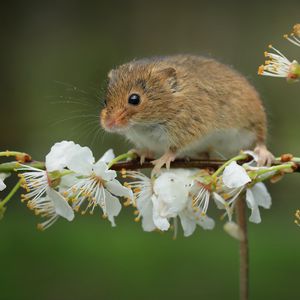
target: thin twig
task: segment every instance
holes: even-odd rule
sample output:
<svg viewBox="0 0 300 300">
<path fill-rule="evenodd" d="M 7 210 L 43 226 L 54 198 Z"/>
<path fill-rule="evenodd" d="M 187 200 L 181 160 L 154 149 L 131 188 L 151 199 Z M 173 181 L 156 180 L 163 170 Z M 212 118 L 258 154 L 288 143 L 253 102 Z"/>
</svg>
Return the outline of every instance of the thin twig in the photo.
<svg viewBox="0 0 300 300">
<path fill-rule="evenodd" d="M 248 300 L 249 294 L 249 261 L 248 240 L 247 227 L 246 208 L 245 195 L 241 195 L 236 204 L 237 222 L 242 232 L 242 237 L 243 237 L 240 241 L 240 276 L 239 274 L 240 280 L 240 300 Z"/>
<path fill-rule="evenodd" d="M 217 169 L 225 163 L 228 161 L 224 160 L 197 160 L 191 159 L 193 160 L 176 159 L 175 161 L 171 163 L 171 168 L 191 168 L 210 169 L 215 170 Z M 132 160 L 123 162 L 119 162 L 115 164 L 110 168 L 117 171 L 124 169 L 145 169 L 150 168 L 150 169 L 154 167 L 150 160 L 146 160 L 143 164 L 140 164 L 139 160 L 136 159 Z M 300 172 L 300 163 L 293 163 L 295 164 L 295 168 L 294 172 Z M 245 160 L 240 160 L 236 162 L 241 165 L 249 161 Z M 273 164 L 274 166 L 284 164 L 281 162 L 277 161 Z"/>
</svg>

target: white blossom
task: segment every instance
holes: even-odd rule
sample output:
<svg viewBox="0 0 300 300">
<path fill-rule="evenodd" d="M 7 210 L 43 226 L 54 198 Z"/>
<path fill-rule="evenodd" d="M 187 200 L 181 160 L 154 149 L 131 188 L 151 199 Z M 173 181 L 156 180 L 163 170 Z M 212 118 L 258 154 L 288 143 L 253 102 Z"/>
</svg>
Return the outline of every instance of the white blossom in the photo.
<svg viewBox="0 0 300 300">
<path fill-rule="evenodd" d="M 261 219 L 259 210 L 259 206 L 268 209 L 271 207 L 271 197 L 267 190 L 265 185 L 261 182 L 258 183 L 257 183 L 252 187 L 247 189 L 246 194 L 246 200 L 248 207 L 252 210 L 249 220 L 252 222 L 256 223 L 260 223 Z"/>
<path fill-rule="evenodd" d="M 129 185 L 133 190 L 135 199 L 134 200 L 134 204 L 137 209 L 137 214 L 136 221 L 139 221 L 141 218 L 142 226 L 143 230 L 148 232 L 152 231 L 156 229 L 153 219 L 153 210 L 152 195 L 154 194 L 153 189 L 153 185 L 154 179 L 152 179 L 140 172 L 134 171 L 127 171 L 123 170 L 123 178 L 131 178 L 135 181 L 131 181 Z"/>
<path fill-rule="evenodd" d="M 237 164 L 236 161 L 233 161 L 225 168 L 222 177 L 223 182 L 227 188 L 239 188 L 247 184 L 247 183 L 251 182 L 251 180 L 246 171 L 243 167 Z"/>
<path fill-rule="evenodd" d="M 235 203 L 238 197 L 242 192 L 244 190 L 247 183 L 252 182 L 246 171 L 243 167 L 239 165 L 234 161 L 233 161 L 225 168 L 222 176 L 220 181 L 217 186 L 217 190 L 213 194 L 213 198 L 216 204 L 219 209 L 225 209 L 227 214 L 230 221 L 232 220 L 233 211 Z"/>
<path fill-rule="evenodd" d="M 131 190 L 121 185 L 121 183 L 116 179 L 117 175 L 116 171 L 108 169 L 108 162 L 114 158 L 113 150 L 109 150 L 96 162 L 91 151 L 86 147 L 78 149 L 72 149 L 70 157 L 66 162 L 66 167 L 77 175 L 77 182 L 64 192 L 65 196 L 72 200 L 74 209 L 79 210 L 84 203 L 87 202 L 86 208 L 82 211 L 83 215 L 88 209 L 92 214 L 96 206 L 101 207 L 105 217 L 107 217 L 113 226 L 115 226 L 114 217 L 118 215 L 121 209 L 121 204 L 116 196 L 121 196 L 132 199 L 133 195 Z"/>
<path fill-rule="evenodd" d="M 288 60 L 283 54 L 271 45 L 269 45 L 269 48 L 273 50 L 275 53 L 267 52 L 266 50 L 265 55 L 265 56 L 269 58 L 269 59 L 265 61 L 265 64 L 260 66 L 258 70 L 258 74 L 260 75 L 276 77 L 281 77 L 289 79 L 297 80 L 299 76 L 295 71 L 299 68 L 299 64 L 296 60 L 292 61 Z"/>
<path fill-rule="evenodd" d="M 91 150 L 87 147 L 83 147 L 70 141 L 63 141 L 54 145 L 46 158 L 45 166 L 47 170 L 41 170 L 25 165 L 19 169 L 27 172 L 22 173 L 23 183 L 28 192 L 22 199 L 28 200 L 28 206 L 37 212 L 50 217 L 49 224 L 56 220 L 56 216 L 60 215 L 70 220 L 74 217 L 73 211 L 66 200 L 62 197 L 61 193 L 68 197 L 68 200 L 72 200 L 74 209 L 77 211 L 86 199 L 88 203 L 84 213 L 88 208 L 92 213 L 98 204 L 114 226 L 114 217 L 118 215 L 121 209 L 120 203 L 116 196 L 132 197 L 132 193 L 130 189 L 124 187 L 115 179 L 117 175 L 115 171 L 108 169 L 108 164 L 114 157 L 113 151 L 109 150 L 96 162 Z M 60 183 L 58 187 L 59 193 L 54 189 L 51 176 L 56 172 L 72 172 L 59 179 Z M 57 210 L 57 200 L 59 196 L 68 205 L 60 206 L 60 210 Z M 64 213 L 60 213 L 62 209 L 69 210 Z M 71 208 L 73 217 L 71 218 L 69 212 Z M 52 201 L 53 205 L 48 204 Z M 45 226 L 48 226 L 48 222 Z"/>
<path fill-rule="evenodd" d="M 70 221 L 74 218 L 74 211 L 61 194 L 54 189 L 52 180 L 49 176 L 49 172 L 57 171 L 61 171 L 65 168 L 71 153 L 80 146 L 70 141 L 62 141 L 62 142 L 54 144 L 46 157 L 45 164 L 45 170 L 38 169 L 27 165 L 23 165 L 17 170 L 25 172 L 19 174 L 22 181 L 22 186 L 26 189 L 27 193 L 22 195 L 22 199 L 28 201 L 27 206 L 41 216 L 50 218 L 49 220 L 43 223 L 38 225 L 40 229 L 46 229 L 56 221 L 59 215 Z"/>
<path fill-rule="evenodd" d="M 214 226 L 214 221 L 206 216 L 200 208 L 194 206 L 190 193 L 192 188 L 194 179 L 191 175 L 195 172 L 193 171 L 181 169 L 169 171 L 164 172 L 156 179 L 151 179 L 139 172 L 127 171 L 128 176 L 137 180 L 130 182 L 130 186 L 134 189 L 136 198 L 135 200 L 138 211 L 138 219 L 142 217 L 142 226 L 145 231 L 151 231 L 156 228 L 160 230 L 165 231 L 170 228 L 170 221 L 174 219 L 175 231 L 177 231 L 176 224 L 177 224 L 176 219 L 179 217 L 185 236 L 191 235 L 194 231 L 197 225 L 199 225 L 205 229 L 212 229 Z"/>
<path fill-rule="evenodd" d="M 183 211 L 179 213 L 179 216 L 184 233 L 184 236 L 188 237 L 188 236 L 192 235 L 195 230 L 197 225 L 201 226 L 202 228 L 206 230 L 210 230 L 214 228 L 215 224 L 214 220 L 206 215 L 201 209 L 193 207 L 192 202 L 193 201 L 189 201 L 186 207 Z"/>
<path fill-rule="evenodd" d="M 285 38 L 289 41 L 295 45 L 300 47 L 300 24 L 295 24 L 293 27 L 293 31 L 290 35 L 286 34 L 284 35 L 284 39 Z"/>
<path fill-rule="evenodd" d="M 42 197 L 36 198 L 28 202 L 28 207 L 34 210 L 36 215 L 40 215 L 43 217 L 47 217 L 48 219 L 42 223 L 38 224 L 38 229 L 42 230 L 46 229 L 54 223 L 58 218 L 60 216 L 71 222 L 74 218 L 74 211 L 60 193 L 49 187 L 46 191 L 46 195 Z"/>
<path fill-rule="evenodd" d="M 271 204 L 271 198 L 264 184 L 260 182 L 255 184 L 251 187 L 247 187 L 251 180 L 246 171 L 243 167 L 238 165 L 235 161 L 225 168 L 222 177 L 223 185 L 220 186 L 217 191 L 213 193 L 213 197 L 219 209 L 225 209 L 230 221 L 232 220 L 232 216 L 234 207 L 239 195 L 244 191 L 246 191 L 246 201 L 248 206 L 251 210 L 251 214 L 249 220 L 255 223 L 260 223 L 261 221 L 259 210 L 259 206 L 266 208 L 270 208 Z"/>
<path fill-rule="evenodd" d="M 153 187 L 154 193 L 151 198 L 153 205 L 153 220 L 156 227 L 163 231 L 168 230 L 170 226 L 168 219 L 176 217 L 186 206 L 189 199 L 189 192 L 191 188 L 193 183 L 193 179 L 187 175 L 187 170 L 176 171 L 178 172 L 171 171 L 162 173 L 155 181 Z"/>
</svg>

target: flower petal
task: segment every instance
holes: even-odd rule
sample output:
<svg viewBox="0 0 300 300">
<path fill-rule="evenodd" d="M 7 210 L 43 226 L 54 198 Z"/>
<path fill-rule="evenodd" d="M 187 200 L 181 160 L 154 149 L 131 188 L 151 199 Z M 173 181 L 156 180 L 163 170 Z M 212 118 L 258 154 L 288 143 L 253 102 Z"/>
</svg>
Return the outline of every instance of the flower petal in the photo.
<svg viewBox="0 0 300 300">
<path fill-rule="evenodd" d="M 52 146 L 50 151 L 46 157 L 45 163 L 46 165 L 46 169 L 50 172 L 58 170 L 62 170 L 64 168 L 69 165 L 68 164 L 68 163 L 70 159 L 72 163 L 72 156 L 82 149 L 84 148 L 77 144 L 76 144 L 72 141 L 61 141 L 63 142 L 56 143 Z M 89 158 L 93 155 L 90 153 L 92 152 L 88 153 L 89 157 Z M 86 150 L 85 149 L 85 154 L 87 154 Z M 85 158 L 88 159 L 88 157 Z"/>
<path fill-rule="evenodd" d="M 167 231 L 169 229 L 170 225 L 167 218 L 163 218 L 160 216 L 159 209 L 160 204 L 158 198 L 154 195 L 153 194 L 151 198 L 153 205 L 153 221 L 156 227 L 161 230 L 163 231 Z"/>
<path fill-rule="evenodd" d="M 179 213 L 180 221 L 184 232 L 184 236 L 187 237 L 191 235 L 192 235 L 196 228 L 196 222 L 188 217 L 185 212 L 181 212 L 183 213 Z"/>
<path fill-rule="evenodd" d="M 147 202 L 148 203 L 145 203 L 142 210 L 140 210 L 140 211 L 142 218 L 142 227 L 144 231 L 148 232 L 152 231 L 156 229 L 156 227 L 153 220 L 153 205 L 151 199 L 149 198 Z"/>
<path fill-rule="evenodd" d="M 11 175 L 11 173 L 0 173 L 0 180 L 2 180 L 3 181 Z"/>
<path fill-rule="evenodd" d="M 201 214 L 198 218 L 197 223 L 199 225 L 204 229 L 207 230 L 211 230 L 213 229 L 215 225 L 215 221 L 211 218 L 206 215 L 202 216 Z"/>
<path fill-rule="evenodd" d="M 223 174 L 222 179 L 225 185 L 230 188 L 237 188 L 242 186 L 246 184 L 251 181 L 251 180 L 246 171 L 243 167 L 239 165 L 234 161 L 233 161 L 225 168 Z"/>
<path fill-rule="evenodd" d="M 271 197 L 267 190 L 266 186 L 261 182 L 260 182 L 256 184 L 250 189 L 257 204 L 267 209 L 269 209 L 271 206 L 272 202 Z"/>
<path fill-rule="evenodd" d="M 112 195 L 105 189 L 104 190 L 105 198 L 105 202 L 106 212 L 108 219 L 111 223 L 113 227 L 116 226 L 114 219 L 114 217 L 118 216 L 118 215 L 120 212 L 122 207 L 118 198 Z"/>
<path fill-rule="evenodd" d="M 221 196 L 215 192 L 213 192 L 213 198 L 216 204 L 218 209 L 225 209 L 226 205 L 226 201 L 224 200 L 222 196 Z"/>
<path fill-rule="evenodd" d="M 87 176 L 91 174 L 93 170 L 93 165 L 95 161 L 92 151 L 87 147 L 81 147 L 80 145 L 76 144 L 69 152 L 68 154 L 66 166 L 71 170 L 78 174 L 85 175 Z"/>
<path fill-rule="evenodd" d="M 159 210 L 160 215 L 165 216 L 174 217 L 179 212 L 183 210 L 187 203 L 189 191 L 191 190 L 193 180 L 189 177 L 187 177 L 187 172 L 178 172 L 178 169 L 177 172 L 169 171 L 163 173 L 155 180 L 153 188 L 154 192 L 157 196 L 160 203 Z"/>
<path fill-rule="evenodd" d="M 72 221 L 74 218 L 74 211 L 62 195 L 53 189 L 52 188 L 48 188 L 46 192 L 47 192 L 47 194 L 53 202 L 55 209 L 56 213 L 62 217 L 66 218 L 68 221 Z"/>
<path fill-rule="evenodd" d="M 255 200 L 254 196 L 251 190 L 252 189 L 247 189 L 246 194 L 246 201 L 248 206 L 252 211 L 251 215 L 250 216 L 249 221 L 253 222 L 254 223 L 260 223 L 261 221 L 260 213 L 259 210 L 258 205 Z"/>
<path fill-rule="evenodd" d="M 60 170 L 66 167 L 66 161 L 69 150 L 73 148 L 75 145 L 75 143 L 71 141 L 63 141 L 61 142 L 55 143 L 51 148 L 50 152 L 46 155 L 45 164 L 48 171 L 51 172 L 56 170 Z"/>
<path fill-rule="evenodd" d="M 97 176 L 101 177 L 103 180 L 108 181 L 109 181 L 115 178 L 117 175 L 116 171 L 108 169 L 108 167 L 106 163 L 102 161 L 99 161 L 93 166 L 93 170 Z"/>
<path fill-rule="evenodd" d="M 6 184 L 4 182 L 5 179 L 10 176 L 10 173 L 0 173 L 0 191 L 2 191 L 6 188 Z"/>
<path fill-rule="evenodd" d="M 69 174 L 64 176 L 63 176 L 60 181 L 59 188 L 59 192 L 62 193 L 68 190 L 77 183 L 81 179 L 78 179 L 76 174 Z"/>
<path fill-rule="evenodd" d="M 213 193 L 213 198 L 216 204 L 219 209 L 225 209 L 229 219 L 229 221 L 231 221 L 233 213 L 232 209 L 231 208 L 228 204 L 223 198 L 223 197 L 218 194 L 214 192 Z"/>
<path fill-rule="evenodd" d="M 258 156 L 254 151 L 250 150 L 245 150 L 247 151 L 243 151 L 243 153 L 247 154 L 252 157 L 252 160 L 246 163 L 248 165 L 257 165 L 258 160 Z"/>
<path fill-rule="evenodd" d="M 115 153 L 114 155 L 113 149 L 110 149 L 108 150 L 104 153 L 104 155 L 98 160 L 106 163 L 108 163 L 113 159 L 115 158 Z"/>
<path fill-rule="evenodd" d="M 131 189 L 124 187 L 118 180 L 114 179 L 105 183 L 105 187 L 109 190 L 108 191 L 117 196 L 121 196 L 126 197 L 131 199 L 133 198 L 133 194 L 131 190 Z"/>
<path fill-rule="evenodd" d="M 0 179 L 0 191 L 3 191 L 6 187 L 6 186 L 2 179 Z"/>
</svg>

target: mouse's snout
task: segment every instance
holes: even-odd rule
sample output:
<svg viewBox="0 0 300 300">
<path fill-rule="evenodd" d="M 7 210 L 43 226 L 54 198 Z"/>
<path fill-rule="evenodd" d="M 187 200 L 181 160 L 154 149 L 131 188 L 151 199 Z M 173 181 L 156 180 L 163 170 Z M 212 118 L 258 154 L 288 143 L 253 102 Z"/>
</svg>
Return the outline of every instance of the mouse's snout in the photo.
<svg viewBox="0 0 300 300">
<path fill-rule="evenodd" d="M 108 131 L 113 131 L 124 128 L 128 125 L 128 120 L 127 116 L 126 111 L 125 109 L 119 109 L 115 111 L 111 112 L 109 112 L 105 107 L 101 112 L 100 118 L 101 120 L 101 124 L 104 129 Z"/>
</svg>

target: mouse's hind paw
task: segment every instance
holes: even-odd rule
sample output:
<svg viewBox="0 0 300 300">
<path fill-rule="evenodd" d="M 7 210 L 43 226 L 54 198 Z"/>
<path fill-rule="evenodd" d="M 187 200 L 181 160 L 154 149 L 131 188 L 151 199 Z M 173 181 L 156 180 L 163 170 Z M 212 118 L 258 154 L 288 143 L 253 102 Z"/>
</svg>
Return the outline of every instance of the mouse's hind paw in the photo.
<svg viewBox="0 0 300 300">
<path fill-rule="evenodd" d="M 275 158 L 272 153 L 268 150 L 264 144 L 260 144 L 256 146 L 254 150 L 255 154 L 257 154 L 258 158 L 258 163 L 257 161 L 258 166 L 271 166 L 275 159 Z"/>
</svg>

